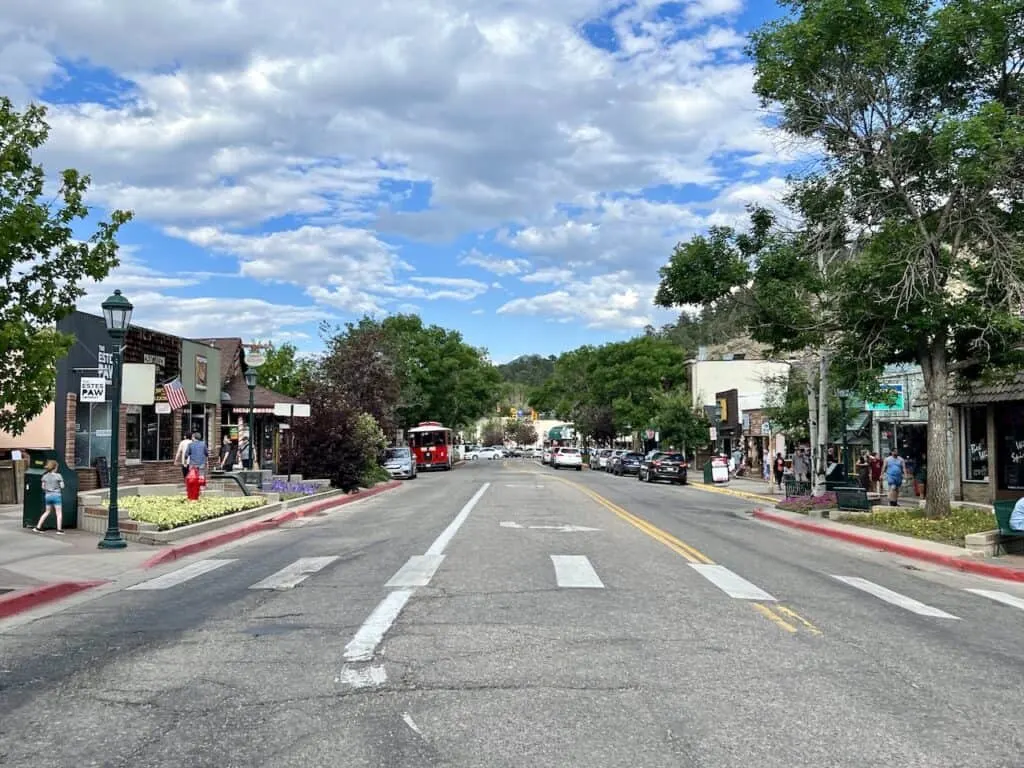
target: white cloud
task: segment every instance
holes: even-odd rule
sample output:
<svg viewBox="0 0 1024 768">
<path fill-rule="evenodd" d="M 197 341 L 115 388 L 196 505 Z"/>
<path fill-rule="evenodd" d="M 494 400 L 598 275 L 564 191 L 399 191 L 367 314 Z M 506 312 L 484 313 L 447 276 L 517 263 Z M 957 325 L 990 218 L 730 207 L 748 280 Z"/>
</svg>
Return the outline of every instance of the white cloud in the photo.
<svg viewBox="0 0 1024 768">
<path fill-rule="evenodd" d="M 93 203 L 134 209 L 140 220 L 222 258 L 223 271 L 269 283 L 300 285 L 310 300 L 344 313 L 385 312 L 404 301 L 469 301 L 490 289 L 485 282 L 450 276 L 460 266 L 521 278 L 518 288 L 557 278 L 571 296 L 605 292 L 603 276 L 629 274 L 645 286 L 675 241 L 735 213 L 744 191 L 730 186 L 737 162 L 756 172 L 747 189 L 752 195 L 782 156 L 751 91 L 752 69 L 740 56 L 745 38 L 729 24 L 741 0 L 688 0 L 676 22 L 664 17 L 671 4 L 648 0 L 461 0 L 369 2 L 196 0 L 159 4 L 103 0 L 51 0 L 47 3 L 8 2 L 0 28 L 0 88 L 31 95 L 63 73 L 59 60 L 111 70 L 129 86 L 88 103 L 51 105 L 52 134 L 43 156 L 50 167 L 80 166 L 94 177 Z M 478 249 L 428 262 L 401 238 L 445 243 L 495 231 L 524 257 L 490 255 L 484 236 Z M 712 190 L 713 204 L 687 205 L 643 200 L 642 189 L 688 184 Z M 580 35 L 585 22 L 610 14 L 619 49 L 612 53 L 591 45 Z M 634 327 L 649 311 L 640 303 L 588 316 L 598 328 Z M 162 276 L 147 285 L 156 292 L 184 286 L 186 276 Z M 504 306 L 557 308 L 542 295 Z M 128 285 L 145 288 L 145 275 L 123 272 Z"/>
</svg>

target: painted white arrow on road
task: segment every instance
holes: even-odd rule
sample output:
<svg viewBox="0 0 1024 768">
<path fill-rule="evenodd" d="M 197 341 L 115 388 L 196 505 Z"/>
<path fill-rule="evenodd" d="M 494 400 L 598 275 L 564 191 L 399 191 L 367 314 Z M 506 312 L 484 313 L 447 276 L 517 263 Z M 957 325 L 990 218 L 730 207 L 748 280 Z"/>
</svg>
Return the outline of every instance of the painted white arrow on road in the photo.
<svg viewBox="0 0 1024 768">
<path fill-rule="evenodd" d="M 549 530 L 563 532 L 590 532 L 599 531 L 602 529 L 584 526 L 568 525 L 536 525 L 524 526 L 512 521 L 503 521 L 499 523 L 501 527 L 519 529 L 542 530 Z"/>
</svg>

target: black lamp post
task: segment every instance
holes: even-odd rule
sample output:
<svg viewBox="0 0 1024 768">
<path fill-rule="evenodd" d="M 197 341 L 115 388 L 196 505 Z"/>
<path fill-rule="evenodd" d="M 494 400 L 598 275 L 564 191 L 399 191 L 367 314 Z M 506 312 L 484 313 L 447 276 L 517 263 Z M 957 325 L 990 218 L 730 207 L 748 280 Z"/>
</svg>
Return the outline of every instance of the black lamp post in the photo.
<svg viewBox="0 0 1024 768">
<path fill-rule="evenodd" d="M 121 347 L 130 325 L 133 306 L 122 294 L 120 290 L 115 290 L 113 295 L 101 304 L 107 330 L 114 343 L 113 360 L 113 382 L 111 425 L 111 457 L 108 515 L 108 525 L 104 538 L 99 541 L 98 547 L 106 549 L 124 549 L 127 544 L 119 529 L 118 489 L 119 443 L 122 365 Z"/>
<path fill-rule="evenodd" d="M 851 396 L 851 392 L 847 390 L 841 390 L 837 393 L 840 400 L 841 409 L 842 433 L 843 466 L 848 476 L 852 468 L 849 461 L 848 438 L 848 432 L 847 401 Z"/>
<path fill-rule="evenodd" d="M 249 470 L 254 469 L 255 465 L 256 445 L 254 427 L 254 392 L 257 381 L 257 372 L 255 368 L 249 367 L 244 374 L 245 381 L 249 391 L 249 432 L 250 454 L 250 465 Z"/>
</svg>

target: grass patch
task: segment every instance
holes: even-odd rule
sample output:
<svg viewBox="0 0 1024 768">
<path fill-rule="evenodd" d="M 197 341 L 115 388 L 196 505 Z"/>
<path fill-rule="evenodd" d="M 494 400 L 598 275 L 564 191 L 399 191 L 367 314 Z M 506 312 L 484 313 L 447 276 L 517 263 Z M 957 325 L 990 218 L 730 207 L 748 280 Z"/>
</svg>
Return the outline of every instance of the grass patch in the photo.
<svg viewBox="0 0 1024 768">
<path fill-rule="evenodd" d="M 787 497 L 776 505 L 777 509 L 804 514 L 808 514 L 813 510 L 829 510 L 838 508 L 837 498 L 835 492 L 827 492 L 820 496 L 807 496 Z"/>
<path fill-rule="evenodd" d="M 183 496 L 126 496 L 119 498 L 119 507 L 126 510 L 130 519 L 157 525 L 160 530 L 167 530 L 215 518 L 265 505 L 267 500 L 262 496 L 234 497 L 202 497 L 196 501 L 189 501 Z M 103 501 L 105 507 L 109 501 Z"/>
<path fill-rule="evenodd" d="M 877 512 L 844 520 L 843 522 L 864 527 L 872 528 L 958 546 L 965 547 L 965 535 L 996 529 L 997 525 L 994 515 L 986 510 L 961 507 L 953 507 L 949 515 L 941 518 L 927 518 L 923 509 L 894 509 L 890 511 Z"/>
</svg>

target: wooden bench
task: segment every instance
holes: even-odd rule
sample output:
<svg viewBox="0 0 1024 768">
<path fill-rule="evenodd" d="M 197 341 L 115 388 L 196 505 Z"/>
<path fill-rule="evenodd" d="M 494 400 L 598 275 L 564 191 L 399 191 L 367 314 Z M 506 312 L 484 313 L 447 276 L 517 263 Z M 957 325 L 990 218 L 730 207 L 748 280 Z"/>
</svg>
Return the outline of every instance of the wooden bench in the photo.
<svg viewBox="0 0 1024 768">
<path fill-rule="evenodd" d="M 993 506 L 998 528 L 998 535 L 996 543 L 996 555 L 1000 554 L 1000 550 L 1008 554 L 1010 550 L 1006 547 L 1006 543 L 1020 543 L 1024 552 L 1024 531 L 1012 530 L 1009 523 L 1013 509 L 1017 502 L 1007 500 L 1005 501 L 996 501 Z"/>
<path fill-rule="evenodd" d="M 831 490 L 836 494 L 837 501 L 837 505 L 840 510 L 871 511 L 872 504 L 865 489 L 859 486 L 845 486 L 843 487 L 835 487 Z"/>
</svg>

